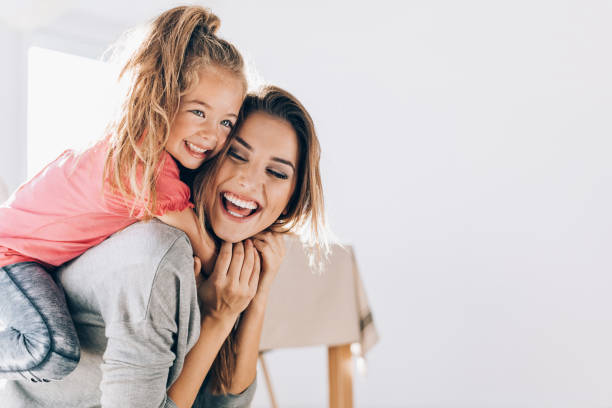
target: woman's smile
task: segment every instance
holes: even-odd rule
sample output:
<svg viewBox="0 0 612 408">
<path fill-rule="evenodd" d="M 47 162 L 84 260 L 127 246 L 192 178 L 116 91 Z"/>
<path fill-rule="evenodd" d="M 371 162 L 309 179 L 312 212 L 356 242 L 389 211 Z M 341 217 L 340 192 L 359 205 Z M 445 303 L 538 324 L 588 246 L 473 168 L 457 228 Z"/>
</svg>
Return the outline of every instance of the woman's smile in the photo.
<svg viewBox="0 0 612 408">
<path fill-rule="evenodd" d="M 256 201 L 244 196 L 240 196 L 234 193 L 226 191 L 220 194 L 221 205 L 224 210 L 224 214 L 230 219 L 236 222 L 244 222 L 252 218 L 254 215 L 262 210 L 262 206 Z"/>
</svg>

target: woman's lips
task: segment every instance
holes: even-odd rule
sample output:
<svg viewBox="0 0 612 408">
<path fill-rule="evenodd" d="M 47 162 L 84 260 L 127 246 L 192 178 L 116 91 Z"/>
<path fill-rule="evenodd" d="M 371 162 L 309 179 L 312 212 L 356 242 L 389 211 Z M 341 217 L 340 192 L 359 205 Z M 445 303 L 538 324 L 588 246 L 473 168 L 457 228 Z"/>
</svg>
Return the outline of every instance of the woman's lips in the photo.
<svg viewBox="0 0 612 408">
<path fill-rule="evenodd" d="M 262 208 L 254 201 L 241 199 L 237 196 L 228 192 L 221 193 L 219 198 L 221 207 L 225 215 L 234 221 L 239 222 L 244 222 L 250 219 L 250 218 Z"/>
</svg>

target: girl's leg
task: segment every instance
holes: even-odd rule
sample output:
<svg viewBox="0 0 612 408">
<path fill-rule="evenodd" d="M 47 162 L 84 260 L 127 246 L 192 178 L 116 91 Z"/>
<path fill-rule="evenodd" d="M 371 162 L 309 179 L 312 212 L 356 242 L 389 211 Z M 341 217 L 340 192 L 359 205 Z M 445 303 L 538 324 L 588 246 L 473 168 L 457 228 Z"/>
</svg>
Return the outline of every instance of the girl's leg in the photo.
<svg viewBox="0 0 612 408">
<path fill-rule="evenodd" d="M 60 380 L 74 370 L 80 358 L 79 342 L 74 325 L 67 306 L 63 290 L 42 266 L 33 262 L 24 262 L 0 268 L 0 379 L 24 379 L 34 382 L 46 382 L 50 380 Z"/>
</svg>

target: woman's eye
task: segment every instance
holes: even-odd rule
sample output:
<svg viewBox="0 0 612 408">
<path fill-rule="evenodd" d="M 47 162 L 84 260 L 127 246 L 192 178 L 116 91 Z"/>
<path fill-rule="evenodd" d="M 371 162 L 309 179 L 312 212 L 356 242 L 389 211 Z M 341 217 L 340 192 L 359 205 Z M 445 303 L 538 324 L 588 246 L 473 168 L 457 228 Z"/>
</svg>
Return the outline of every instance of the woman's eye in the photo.
<svg viewBox="0 0 612 408">
<path fill-rule="evenodd" d="M 221 121 L 222 126 L 228 127 L 229 129 L 233 128 L 233 123 L 229 120 L 225 120 Z"/>
<path fill-rule="evenodd" d="M 243 161 L 242 162 L 246 161 L 246 159 L 240 155 L 232 148 L 230 148 L 228 152 L 228 155 L 233 158 L 239 161 Z"/>
<path fill-rule="evenodd" d="M 283 180 L 288 179 L 288 175 L 285 174 L 274 170 L 272 169 L 267 169 L 268 173 L 272 175 L 272 176 Z"/>
<path fill-rule="evenodd" d="M 190 112 L 197 116 L 204 118 L 203 117 L 205 116 L 203 111 L 199 110 L 191 110 Z"/>
</svg>

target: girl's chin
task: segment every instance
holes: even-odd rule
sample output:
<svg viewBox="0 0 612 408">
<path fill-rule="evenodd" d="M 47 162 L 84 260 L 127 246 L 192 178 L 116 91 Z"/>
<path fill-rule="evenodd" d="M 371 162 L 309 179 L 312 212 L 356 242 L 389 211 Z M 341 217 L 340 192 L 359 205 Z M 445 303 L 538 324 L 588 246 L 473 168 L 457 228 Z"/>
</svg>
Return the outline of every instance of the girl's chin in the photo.
<svg viewBox="0 0 612 408">
<path fill-rule="evenodd" d="M 195 161 L 191 160 L 193 161 L 183 161 L 179 163 L 185 168 L 191 170 L 195 170 L 199 168 L 203 163 L 203 159 L 202 161 Z"/>
</svg>

